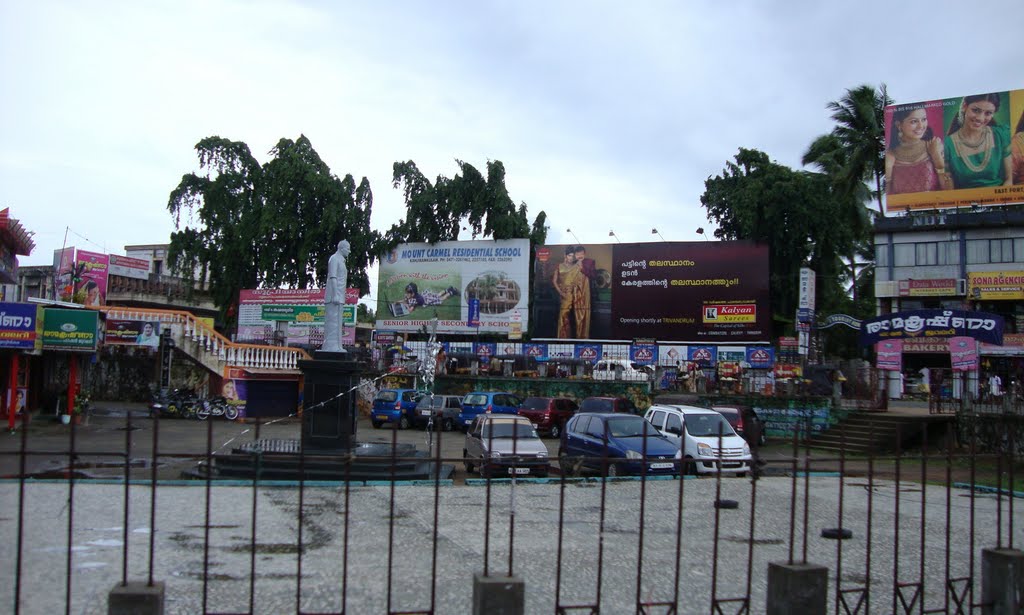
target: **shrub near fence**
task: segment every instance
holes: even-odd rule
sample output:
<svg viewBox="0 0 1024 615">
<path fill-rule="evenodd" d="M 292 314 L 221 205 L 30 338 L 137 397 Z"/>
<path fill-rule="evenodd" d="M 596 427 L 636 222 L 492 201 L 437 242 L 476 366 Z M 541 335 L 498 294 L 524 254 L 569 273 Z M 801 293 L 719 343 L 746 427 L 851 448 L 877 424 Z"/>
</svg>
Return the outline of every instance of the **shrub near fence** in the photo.
<svg viewBox="0 0 1024 615">
<path fill-rule="evenodd" d="M 982 453 L 1008 453 L 1016 456 L 1024 454 L 1024 415 L 1007 413 L 990 413 L 966 411 L 957 411 L 957 437 L 962 446 L 973 446 L 976 451 Z"/>
</svg>

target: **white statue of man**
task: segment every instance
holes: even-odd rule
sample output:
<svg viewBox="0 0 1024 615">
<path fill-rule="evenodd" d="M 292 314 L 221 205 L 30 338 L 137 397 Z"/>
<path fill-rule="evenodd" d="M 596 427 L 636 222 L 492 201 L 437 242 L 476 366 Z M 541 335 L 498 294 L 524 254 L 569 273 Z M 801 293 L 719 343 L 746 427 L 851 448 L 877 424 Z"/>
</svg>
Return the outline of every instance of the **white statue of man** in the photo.
<svg viewBox="0 0 1024 615">
<path fill-rule="evenodd" d="M 341 319 L 342 306 L 346 303 L 347 272 L 346 259 L 350 252 L 350 245 L 348 241 L 343 240 L 338 243 L 337 250 L 330 258 L 328 262 L 328 276 L 325 297 L 325 321 L 324 342 L 320 350 L 327 352 L 346 352 L 341 345 L 342 330 Z"/>
</svg>

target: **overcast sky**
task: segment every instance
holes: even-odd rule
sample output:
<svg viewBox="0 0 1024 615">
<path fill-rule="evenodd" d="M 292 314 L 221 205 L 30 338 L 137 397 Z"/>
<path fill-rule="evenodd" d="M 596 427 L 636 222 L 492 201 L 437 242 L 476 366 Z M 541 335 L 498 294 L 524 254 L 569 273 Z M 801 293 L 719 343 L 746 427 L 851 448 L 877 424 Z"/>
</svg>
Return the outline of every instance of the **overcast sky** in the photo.
<svg viewBox="0 0 1024 615">
<path fill-rule="evenodd" d="M 549 242 L 570 241 L 566 228 L 584 243 L 608 243 L 610 229 L 624 242 L 654 241 L 653 227 L 668 241 L 700 241 L 695 229 L 708 224 L 699 200 L 707 177 L 717 175 L 741 147 L 761 149 L 778 162 L 796 167 L 809 142 L 832 127 L 825 105 L 856 85 L 885 83 L 898 103 L 1022 88 L 1024 2 L 795 1 L 626 2 L 572 1 L 245 2 L 199 1 L 64 2 L 0 0 L 0 204 L 35 234 L 36 250 L 20 264 L 48 264 L 64 242 L 82 249 L 122 254 L 126 244 L 166 243 L 174 226 L 165 204 L 183 174 L 197 169 L 194 144 L 212 134 L 246 143 L 262 163 L 277 140 L 305 134 L 335 174 L 369 178 L 374 194 L 372 227 L 383 230 L 404 216 L 402 197 L 390 184 L 393 162 L 412 159 L 428 177 L 455 175 L 457 158 L 484 170 L 487 160 L 502 160 L 512 200 L 527 203 L 530 221 L 542 210 L 548 214 Z"/>
</svg>

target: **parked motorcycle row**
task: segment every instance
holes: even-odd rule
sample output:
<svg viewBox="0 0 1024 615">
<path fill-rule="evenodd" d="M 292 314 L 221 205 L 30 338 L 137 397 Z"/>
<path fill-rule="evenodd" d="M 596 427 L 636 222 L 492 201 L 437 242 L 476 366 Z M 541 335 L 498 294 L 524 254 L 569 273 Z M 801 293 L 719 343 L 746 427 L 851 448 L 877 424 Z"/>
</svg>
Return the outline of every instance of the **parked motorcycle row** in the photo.
<svg viewBox="0 0 1024 615">
<path fill-rule="evenodd" d="M 158 416 L 162 418 L 178 418 L 206 420 L 212 417 L 222 417 L 228 420 L 236 420 L 239 415 L 238 409 L 223 397 L 219 397 L 203 399 L 196 395 L 194 391 L 180 389 L 176 389 L 162 394 L 155 395 L 149 407 L 151 416 Z"/>
</svg>

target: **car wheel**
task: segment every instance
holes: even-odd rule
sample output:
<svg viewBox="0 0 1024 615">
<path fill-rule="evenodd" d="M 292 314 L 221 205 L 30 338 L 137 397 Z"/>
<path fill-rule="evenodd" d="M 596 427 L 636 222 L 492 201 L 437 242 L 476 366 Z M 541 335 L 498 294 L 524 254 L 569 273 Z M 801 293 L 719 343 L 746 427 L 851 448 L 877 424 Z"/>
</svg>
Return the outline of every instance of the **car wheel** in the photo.
<svg viewBox="0 0 1024 615">
<path fill-rule="evenodd" d="M 473 464 L 469 461 L 468 452 L 464 449 L 463 451 L 464 465 L 467 473 L 471 473 L 474 468 Z"/>
<path fill-rule="evenodd" d="M 375 421 L 371 421 L 371 423 L 373 428 L 378 429 L 380 428 L 382 423 L 379 421 L 373 420 Z"/>
<path fill-rule="evenodd" d="M 455 427 L 453 419 L 447 418 L 443 420 L 442 427 L 444 431 L 449 432 L 454 431 Z"/>
<path fill-rule="evenodd" d="M 410 422 L 407 416 L 402 415 L 399 420 L 398 428 L 402 430 L 407 430 L 410 426 Z"/>
<path fill-rule="evenodd" d="M 559 451 L 558 456 L 559 462 L 559 466 L 563 476 L 578 476 L 578 471 L 574 459 L 570 457 L 563 451 Z"/>
<path fill-rule="evenodd" d="M 559 438 L 561 434 L 561 427 L 558 423 L 554 423 L 550 430 L 550 436 L 553 438 Z"/>
<path fill-rule="evenodd" d="M 739 478 L 744 478 L 748 475 L 747 474 L 746 472 L 739 472 L 741 473 L 736 473 L 735 476 Z"/>
<path fill-rule="evenodd" d="M 621 469 L 618 464 L 613 462 L 612 460 L 609 460 L 605 474 L 606 477 L 613 478 L 619 477 L 622 473 Z"/>
<path fill-rule="evenodd" d="M 692 457 L 687 457 L 684 466 L 684 475 L 698 476 L 698 473 L 696 463 Z"/>
</svg>

